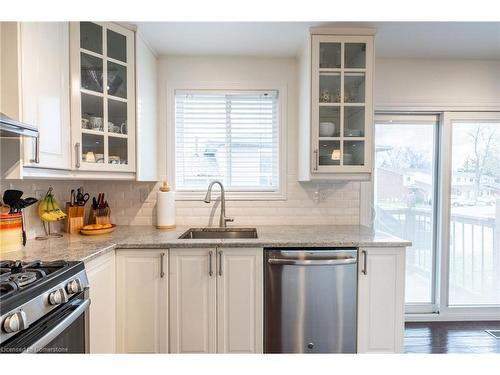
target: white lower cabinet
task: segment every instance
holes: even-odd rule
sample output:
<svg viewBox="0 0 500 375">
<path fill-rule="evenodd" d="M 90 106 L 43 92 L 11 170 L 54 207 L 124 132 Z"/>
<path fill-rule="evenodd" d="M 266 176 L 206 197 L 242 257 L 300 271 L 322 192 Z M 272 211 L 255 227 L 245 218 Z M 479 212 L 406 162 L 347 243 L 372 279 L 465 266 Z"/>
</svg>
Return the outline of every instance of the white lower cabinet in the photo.
<svg viewBox="0 0 500 375">
<path fill-rule="evenodd" d="M 208 249 L 170 249 L 170 352 L 178 353 L 261 353 L 263 345 L 263 317 L 262 248 Z"/>
<path fill-rule="evenodd" d="M 115 353 L 116 349 L 116 340 L 115 319 L 116 315 L 115 300 L 115 251 L 109 253 L 91 260 L 85 264 L 88 279 L 90 284 L 89 295 L 91 302 L 89 309 L 90 315 L 90 328 L 89 332 L 90 340 L 90 353 Z"/>
<path fill-rule="evenodd" d="M 168 250 L 127 249 L 119 249 L 116 257 L 117 315 L 117 328 L 116 337 L 117 353 L 168 353 L 168 279 L 167 275 L 168 265 Z"/>
<path fill-rule="evenodd" d="M 405 248 L 360 248 L 358 284 L 358 353 L 399 353 L 403 351 L 404 329 L 404 299 L 405 277 Z"/>
</svg>

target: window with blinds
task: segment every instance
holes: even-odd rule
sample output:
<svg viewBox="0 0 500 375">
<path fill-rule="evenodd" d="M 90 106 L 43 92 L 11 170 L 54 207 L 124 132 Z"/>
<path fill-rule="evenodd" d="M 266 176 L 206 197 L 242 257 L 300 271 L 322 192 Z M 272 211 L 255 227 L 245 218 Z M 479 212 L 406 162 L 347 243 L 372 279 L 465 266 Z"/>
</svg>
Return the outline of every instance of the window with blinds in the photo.
<svg viewBox="0 0 500 375">
<path fill-rule="evenodd" d="M 279 190 L 279 160 L 278 91 L 242 92 L 204 91 L 183 91 L 175 90 L 175 160 L 176 190 L 181 191 L 190 191 L 205 190 L 211 181 L 220 180 L 228 191 L 257 192 L 261 191 L 272 192 Z"/>
</svg>

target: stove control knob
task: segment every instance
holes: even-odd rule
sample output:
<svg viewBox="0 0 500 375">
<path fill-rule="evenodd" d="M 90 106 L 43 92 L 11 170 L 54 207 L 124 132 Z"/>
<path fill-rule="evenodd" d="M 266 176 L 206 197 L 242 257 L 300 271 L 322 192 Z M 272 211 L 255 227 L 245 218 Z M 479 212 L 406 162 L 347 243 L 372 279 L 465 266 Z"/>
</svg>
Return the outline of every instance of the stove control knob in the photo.
<svg viewBox="0 0 500 375">
<path fill-rule="evenodd" d="M 50 293 L 49 296 L 48 300 L 50 305 L 59 305 L 67 302 L 68 298 L 63 288 L 57 290 Z"/>
<path fill-rule="evenodd" d="M 81 283 L 79 279 L 75 279 L 71 281 L 66 285 L 66 290 L 68 294 L 73 294 L 81 292 L 83 290 L 82 287 Z"/>
<path fill-rule="evenodd" d="M 4 330 L 6 333 L 10 333 L 17 332 L 24 329 L 28 327 L 26 314 L 24 311 L 20 311 L 10 315 L 5 318 L 2 325 Z"/>
</svg>

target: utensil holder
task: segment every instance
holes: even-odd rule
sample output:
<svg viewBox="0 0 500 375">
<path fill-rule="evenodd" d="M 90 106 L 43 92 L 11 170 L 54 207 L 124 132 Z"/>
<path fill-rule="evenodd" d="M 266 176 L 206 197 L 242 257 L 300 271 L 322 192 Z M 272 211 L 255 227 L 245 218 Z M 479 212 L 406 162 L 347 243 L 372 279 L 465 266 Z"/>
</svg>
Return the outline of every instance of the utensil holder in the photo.
<svg viewBox="0 0 500 375">
<path fill-rule="evenodd" d="M 105 208 L 97 209 L 91 209 L 89 215 L 89 224 L 111 224 L 110 215 L 111 217 L 111 211 L 109 207 Z"/>
<path fill-rule="evenodd" d="M 65 232 L 72 234 L 77 234 L 84 224 L 84 206 L 72 205 L 67 201 L 66 206 L 67 219 L 66 219 L 64 228 Z"/>
</svg>

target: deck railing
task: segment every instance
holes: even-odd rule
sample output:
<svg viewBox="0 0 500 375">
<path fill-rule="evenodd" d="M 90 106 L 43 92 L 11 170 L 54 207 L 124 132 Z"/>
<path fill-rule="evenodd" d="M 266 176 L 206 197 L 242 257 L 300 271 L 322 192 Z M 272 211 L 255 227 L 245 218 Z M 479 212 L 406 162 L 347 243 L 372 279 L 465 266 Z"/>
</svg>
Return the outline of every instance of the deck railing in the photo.
<svg viewBox="0 0 500 375">
<path fill-rule="evenodd" d="M 468 215 L 452 213 L 450 225 L 450 243 L 449 264 L 450 288 L 457 288 L 462 295 L 470 294 L 473 298 L 499 292 L 500 284 L 500 238 L 499 223 L 493 218 L 484 218 Z M 407 252 L 407 266 L 413 272 L 419 273 L 426 278 L 430 278 L 433 270 L 432 236 L 433 226 L 433 216 L 430 208 L 385 208 L 377 207 L 376 224 L 377 228 L 402 238 L 412 241 L 413 245 L 411 250 Z"/>
</svg>

